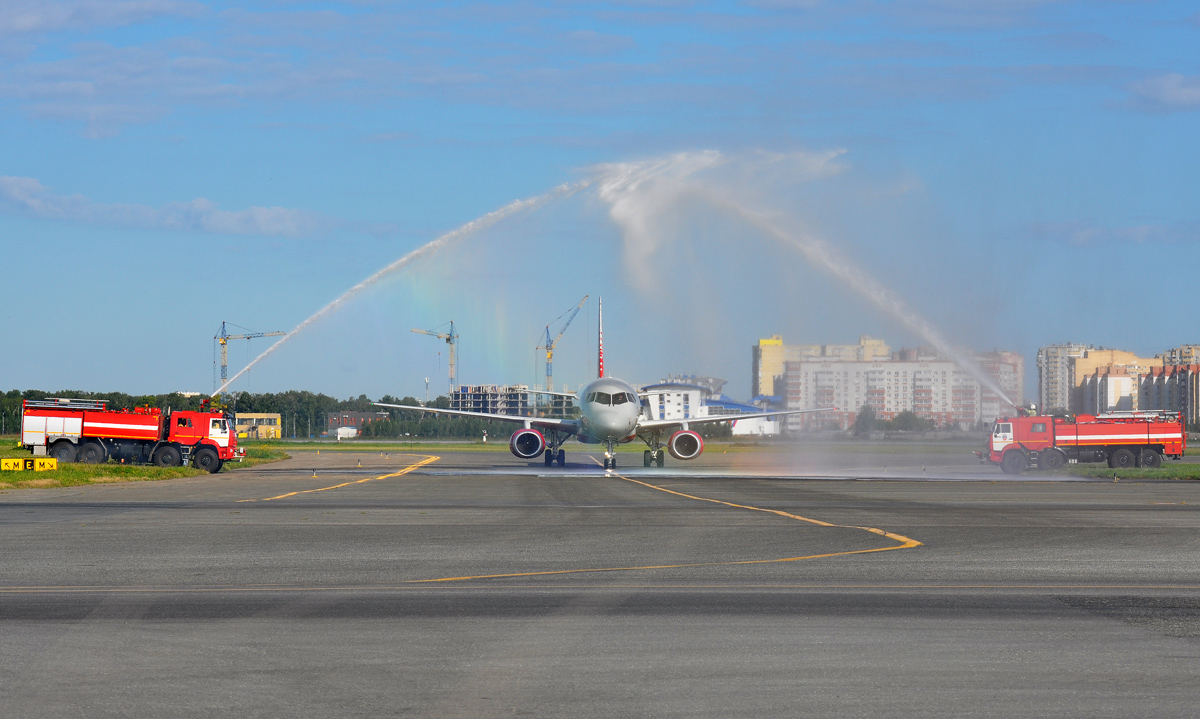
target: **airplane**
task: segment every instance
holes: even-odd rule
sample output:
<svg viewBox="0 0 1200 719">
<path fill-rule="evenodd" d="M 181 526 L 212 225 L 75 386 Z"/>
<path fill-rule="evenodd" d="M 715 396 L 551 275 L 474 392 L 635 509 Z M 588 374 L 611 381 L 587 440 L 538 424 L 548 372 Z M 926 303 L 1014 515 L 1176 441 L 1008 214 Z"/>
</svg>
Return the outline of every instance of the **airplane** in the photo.
<svg viewBox="0 0 1200 719">
<path fill-rule="evenodd" d="M 374 405 L 407 411 L 469 417 L 523 424 L 510 437 L 509 448 L 515 456 L 527 460 L 544 456 L 547 468 L 555 462 L 561 467 L 565 466 L 565 451 L 561 446 L 572 437 L 584 444 L 603 444 L 605 448 L 604 470 L 616 469 L 615 446 L 640 439 L 648 445 L 643 457 L 645 467 L 664 467 L 664 433 L 671 432 L 665 443 L 666 451 L 677 460 L 691 460 L 701 455 L 704 446 L 702 438 L 690 425 L 827 411 L 823 409 L 787 410 L 679 419 L 652 420 L 643 411 L 642 397 L 634 386 L 622 380 L 604 376 L 602 302 L 599 307 L 598 377 L 576 393 L 541 391 L 536 393 L 574 398 L 580 410 L 580 419 L 562 419 L 378 403 Z"/>
</svg>

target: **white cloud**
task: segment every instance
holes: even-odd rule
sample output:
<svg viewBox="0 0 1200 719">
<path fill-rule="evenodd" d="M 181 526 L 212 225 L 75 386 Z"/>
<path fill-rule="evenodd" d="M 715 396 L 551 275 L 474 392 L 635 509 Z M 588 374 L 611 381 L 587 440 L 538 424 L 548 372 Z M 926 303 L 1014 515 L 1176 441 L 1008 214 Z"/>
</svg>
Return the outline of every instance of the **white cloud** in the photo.
<svg viewBox="0 0 1200 719">
<path fill-rule="evenodd" d="M 1139 105 L 1152 109 L 1172 111 L 1190 110 L 1200 108 L 1200 77 L 1188 77 L 1178 73 L 1168 73 L 1131 84 L 1130 90 Z"/>
<path fill-rule="evenodd" d="M 0 35 L 50 32 L 68 29 L 80 31 L 87 31 L 100 27 L 110 27 L 142 22 L 159 16 L 196 16 L 204 11 L 203 5 L 197 2 L 186 2 L 179 0 L 73 0 L 63 1 L 41 0 L 6 0 L 0 13 Z"/>
<path fill-rule="evenodd" d="M 1121 244 L 1134 245 L 1187 243 L 1200 241 L 1200 222 L 1180 221 L 1176 222 L 1157 222 L 1115 227 L 1107 227 L 1088 223 L 1076 222 L 1043 223 L 1030 226 L 1028 232 L 1033 238 L 1055 240 L 1076 246 L 1091 246 L 1103 244 Z"/>
<path fill-rule="evenodd" d="M 223 210 L 207 199 L 200 198 L 187 202 L 170 203 L 159 209 L 137 204 L 111 204 L 97 203 L 83 195 L 58 195 L 33 177 L 0 176 L 0 210 L 43 219 L 142 229 L 210 233 L 218 234 L 293 237 L 312 236 L 331 229 L 338 223 L 312 212 L 279 207 L 253 207 L 236 211 Z"/>
</svg>

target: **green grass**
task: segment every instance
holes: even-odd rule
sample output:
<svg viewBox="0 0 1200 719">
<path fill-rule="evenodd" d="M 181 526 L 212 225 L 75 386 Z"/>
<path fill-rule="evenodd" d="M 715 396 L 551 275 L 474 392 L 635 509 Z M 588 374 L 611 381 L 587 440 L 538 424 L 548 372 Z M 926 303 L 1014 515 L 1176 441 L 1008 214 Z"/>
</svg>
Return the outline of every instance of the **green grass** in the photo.
<svg viewBox="0 0 1200 719">
<path fill-rule="evenodd" d="M 28 471 L 0 472 L 0 489 L 43 488 L 66 487 L 105 483 L 136 481 L 154 481 L 203 475 L 207 472 L 189 467 L 158 467 L 150 465 L 131 465 L 110 462 L 103 464 L 64 464 L 53 470 L 40 472 Z M 289 458 L 287 453 L 278 449 L 255 447 L 247 449 L 247 457 L 241 462 L 227 462 L 221 471 L 228 472 Z M 13 451 L 9 442 L 5 441 L 1 446 L 0 456 L 7 458 L 12 457 L 28 458 L 31 454 L 22 448 Z"/>
<path fill-rule="evenodd" d="M 1113 479 L 1161 479 L 1200 480 L 1200 464 L 1185 464 L 1165 461 L 1161 467 L 1154 469 L 1144 468 L 1112 469 L 1103 463 L 1069 465 L 1063 471 L 1055 473 L 1081 477 Z"/>
</svg>

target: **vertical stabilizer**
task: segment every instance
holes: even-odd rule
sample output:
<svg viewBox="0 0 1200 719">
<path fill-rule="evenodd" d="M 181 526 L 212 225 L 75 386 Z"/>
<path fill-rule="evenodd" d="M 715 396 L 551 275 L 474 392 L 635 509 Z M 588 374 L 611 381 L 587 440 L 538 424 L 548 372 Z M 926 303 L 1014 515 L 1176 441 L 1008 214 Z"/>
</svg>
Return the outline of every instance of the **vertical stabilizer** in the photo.
<svg viewBox="0 0 1200 719">
<path fill-rule="evenodd" d="M 598 298 L 598 306 L 599 310 L 598 327 L 599 332 L 598 337 L 598 378 L 602 378 L 605 376 L 604 371 L 603 335 L 602 298 Z"/>
</svg>

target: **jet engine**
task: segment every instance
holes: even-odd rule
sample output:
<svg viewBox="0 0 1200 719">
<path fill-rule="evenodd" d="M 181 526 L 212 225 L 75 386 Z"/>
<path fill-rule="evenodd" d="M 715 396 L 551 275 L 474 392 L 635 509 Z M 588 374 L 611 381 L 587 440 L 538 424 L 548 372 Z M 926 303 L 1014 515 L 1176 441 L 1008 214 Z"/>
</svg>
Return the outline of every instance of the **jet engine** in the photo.
<svg viewBox="0 0 1200 719">
<path fill-rule="evenodd" d="M 510 450 L 515 456 L 525 459 L 532 459 L 541 455 L 547 446 L 544 436 L 538 431 L 534 429 L 520 429 L 513 433 L 510 439 Z"/>
<path fill-rule="evenodd" d="M 667 443 L 667 449 L 672 456 L 679 460 L 689 460 L 697 457 L 703 452 L 703 440 L 698 433 L 688 430 L 682 430 L 672 434 Z"/>
</svg>

